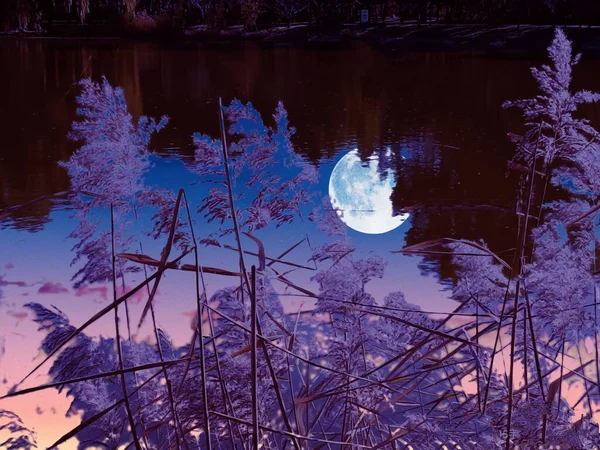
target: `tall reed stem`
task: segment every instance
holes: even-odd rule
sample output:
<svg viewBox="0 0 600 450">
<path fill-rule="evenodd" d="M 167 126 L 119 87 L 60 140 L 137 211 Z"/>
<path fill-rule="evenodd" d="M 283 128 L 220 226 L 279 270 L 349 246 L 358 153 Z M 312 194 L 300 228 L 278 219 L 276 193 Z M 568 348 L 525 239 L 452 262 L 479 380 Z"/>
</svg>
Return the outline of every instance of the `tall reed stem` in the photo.
<svg viewBox="0 0 600 450">
<path fill-rule="evenodd" d="M 259 433 L 258 410 L 258 389 L 257 366 L 257 312 L 256 308 L 257 304 L 256 293 L 256 267 L 252 265 L 251 280 L 251 331 L 251 360 L 252 404 L 253 436 L 252 435 L 254 449 L 259 449 Z"/>
<path fill-rule="evenodd" d="M 244 283 L 248 291 L 251 291 L 250 283 L 244 260 L 244 255 L 235 205 L 231 176 L 229 166 L 225 124 L 223 112 L 223 107 L 221 98 L 219 98 L 219 115 L 225 177 L 228 191 L 228 196 L 236 240 L 238 248 L 240 265 Z M 268 352 L 266 343 L 263 340 L 262 345 L 263 353 L 270 373 L 282 416 L 288 432 L 292 436 L 294 435 L 279 387 L 277 378 L 272 365 L 271 359 Z M 297 450 L 301 450 L 298 442 L 296 438 L 292 437 L 292 442 Z M 257 320 L 257 330 L 259 335 L 263 336 L 260 321 Z"/>
<path fill-rule="evenodd" d="M 111 231 L 111 252 L 112 274 L 113 297 L 115 329 L 115 335 L 119 366 L 119 370 L 123 371 L 124 367 L 121 346 L 117 297 L 116 282 L 117 278 L 116 273 L 115 240 L 114 217 L 114 209 L 112 203 L 110 207 Z M 136 427 L 132 412 L 126 385 L 125 373 L 121 372 L 120 378 L 126 411 L 134 443 L 136 450 L 142 450 L 139 441 L 137 434 Z"/>
</svg>

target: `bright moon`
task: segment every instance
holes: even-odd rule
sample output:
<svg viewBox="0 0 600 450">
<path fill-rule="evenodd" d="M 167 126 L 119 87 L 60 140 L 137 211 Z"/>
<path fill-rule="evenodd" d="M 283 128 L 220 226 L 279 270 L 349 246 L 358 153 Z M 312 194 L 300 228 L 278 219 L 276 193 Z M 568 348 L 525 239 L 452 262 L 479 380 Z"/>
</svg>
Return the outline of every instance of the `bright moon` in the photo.
<svg viewBox="0 0 600 450">
<path fill-rule="evenodd" d="M 388 169 L 382 182 L 378 171 L 379 159 L 375 156 L 368 161 L 368 166 L 364 167 L 357 150 L 349 152 L 337 163 L 332 172 L 329 182 L 329 195 L 333 207 L 342 221 L 351 228 L 359 232 L 367 234 L 382 234 L 393 230 L 401 225 L 409 217 L 408 213 L 394 216 L 390 197 L 396 182 L 394 174 Z"/>
</svg>

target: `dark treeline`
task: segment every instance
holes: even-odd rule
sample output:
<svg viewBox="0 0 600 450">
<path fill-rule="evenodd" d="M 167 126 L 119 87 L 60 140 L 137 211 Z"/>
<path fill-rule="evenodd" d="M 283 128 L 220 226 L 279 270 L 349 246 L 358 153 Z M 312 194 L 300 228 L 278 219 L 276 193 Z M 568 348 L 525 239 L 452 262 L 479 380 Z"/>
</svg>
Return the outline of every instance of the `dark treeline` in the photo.
<svg viewBox="0 0 600 450">
<path fill-rule="evenodd" d="M 289 24 L 293 21 L 301 21 L 313 24 L 334 26 L 358 22 L 361 9 L 369 9 L 371 22 L 381 22 L 387 19 L 421 23 L 469 23 L 600 24 L 600 3 L 596 0 L 363 0 L 1 0 L 0 5 L 0 30 L 40 31 L 56 23 L 98 23 L 125 27 L 140 31 L 150 31 L 165 27 L 176 28 L 203 24 L 216 29 L 231 25 L 244 25 L 248 30 L 256 29 L 261 25 L 280 23 Z"/>
</svg>

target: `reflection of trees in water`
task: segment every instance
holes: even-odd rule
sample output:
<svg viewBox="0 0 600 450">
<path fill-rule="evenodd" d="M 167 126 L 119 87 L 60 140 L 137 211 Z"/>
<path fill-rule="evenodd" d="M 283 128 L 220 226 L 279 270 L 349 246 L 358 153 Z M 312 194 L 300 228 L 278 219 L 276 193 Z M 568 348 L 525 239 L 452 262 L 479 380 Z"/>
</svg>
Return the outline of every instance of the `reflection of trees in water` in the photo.
<svg viewBox="0 0 600 450">
<path fill-rule="evenodd" d="M 2 119 L 6 127 L 2 137 L 2 161 L 0 165 L 0 209 L 29 202 L 35 199 L 68 189 L 69 183 L 65 171 L 56 164 L 67 159 L 75 147 L 67 138 L 75 112 L 75 97 L 78 92 L 76 84 L 80 78 L 105 74 L 124 89 L 130 110 L 134 116 L 142 115 L 143 107 L 138 72 L 137 49 L 114 51 L 114 44 L 89 47 L 67 41 L 60 42 L 8 40 L 1 43 L 3 56 L 11 69 L 0 72 L 0 85 L 4 87 L 2 95 L 7 114 Z M 33 204 L 10 214 L 4 225 L 36 231 L 46 223 L 54 202 L 48 199 Z"/>
<path fill-rule="evenodd" d="M 376 156 L 378 163 L 378 172 L 382 180 L 393 174 L 396 182 L 391 198 L 396 215 L 405 212 L 411 213 L 411 225 L 407 231 L 404 245 L 414 245 L 431 239 L 446 238 L 484 240 L 492 250 L 502 252 L 514 246 L 516 221 L 513 214 L 515 189 L 517 189 L 517 176 L 508 172 L 503 152 L 474 152 L 454 147 L 442 146 L 431 133 L 423 133 L 394 144 L 384 145 L 371 152 L 359 152 L 364 162 Z M 436 255 L 421 255 L 420 269 L 424 272 L 438 275 L 442 282 L 447 282 L 454 278 L 454 270 L 450 259 Z M 399 242 L 394 250 L 400 249 L 403 244 Z M 438 246 L 436 250 L 445 250 Z"/>
<path fill-rule="evenodd" d="M 432 239 L 448 237 L 473 240 L 477 241 L 483 239 L 493 251 L 503 252 L 514 245 L 516 233 L 516 223 L 511 212 L 484 208 L 472 208 L 464 205 L 436 207 L 428 207 L 411 212 L 411 227 L 406 234 L 406 245 L 412 245 Z M 425 273 L 437 275 L 442 283 L 454 280 L 455 270 L 450 257 L 424 255 L 418 267 Z"/>
<path fill-rule="evenodd" d="M 513 245 L 515 235 L 513 210 L 516 181 L 514 176 L 507 176 L 506 165 L 502 155 L 491 152 L 487 155 L 471 152 L 466 162 L 463 149 L 441 147 L 430 134 L 392 147 L 392 153 L 402 157 L 395 159 L 396 186 L 392 195 L 395 212 L 411 211 L 411 226 L 406 235 L 406 245 L 413 245 L 427 240 L 439 238 L 454 238 L 486 241 L 493 250 L 502 251 Z M 449 260 L 433 256 L 425 256 L 421 265 L 422 271 L 437 273 L 443 279 L 451 278 L 454 274 Z"/>
</svg>

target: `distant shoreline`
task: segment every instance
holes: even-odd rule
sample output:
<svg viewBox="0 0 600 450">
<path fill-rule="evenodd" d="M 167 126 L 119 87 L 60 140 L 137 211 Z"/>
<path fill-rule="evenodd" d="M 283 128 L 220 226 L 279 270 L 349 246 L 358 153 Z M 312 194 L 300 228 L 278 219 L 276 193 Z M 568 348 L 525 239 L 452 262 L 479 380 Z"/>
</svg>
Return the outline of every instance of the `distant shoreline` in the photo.
<svg viewBox="0 0 600 450">
<path fill-rule="evenodd" d="M 385 52 L 392 54 L 401 54 L 405 52 L 463 52 L 544 54 L 553 37 L 554 25 L 488 25 L 462 24 L 429 24 L 425 25 L 392 23 L 365 26 L 351 24 L 332 30 L 300 23 L 287 26 L 275 25 L 252 32 L 245 32 L 241 26 L 228 27 L 220 32 L 210 31 L 203 26 L 149 33 L 138 32 L 101 24 L 83 25 L 57 24 L 40 33 L 2 33 L 0 37 L 103 40 L 108 39 L 125 39 L 170 42 L 200 43 L 217 46 L 248 41 L 253 41 L 268 46 L 293 46 L 337 47 L 356 41 L 363 41 L 371 43 Z M 600 58 L 600 26 L 581 26 L 567 25 L 565 29 L 568 37 L 573 40 L 575 51 L 583 53 L 585 57 Z"/>
</svg>

